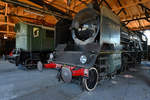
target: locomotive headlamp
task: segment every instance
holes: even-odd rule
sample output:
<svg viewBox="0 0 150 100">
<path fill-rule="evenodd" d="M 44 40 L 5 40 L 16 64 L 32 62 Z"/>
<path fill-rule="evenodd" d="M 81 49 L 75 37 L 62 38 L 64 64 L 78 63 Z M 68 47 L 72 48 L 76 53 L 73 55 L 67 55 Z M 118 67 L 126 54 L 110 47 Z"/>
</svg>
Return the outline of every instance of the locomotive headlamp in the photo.
<svg viewBox="0 0 150 100">
<path fill-rule="evenodd" d="M 83 64 L 85 64 L 87 61 L 87 57 L 84 55 L 83 54 L 80 58 L 80 62 Z"/>
</svg>

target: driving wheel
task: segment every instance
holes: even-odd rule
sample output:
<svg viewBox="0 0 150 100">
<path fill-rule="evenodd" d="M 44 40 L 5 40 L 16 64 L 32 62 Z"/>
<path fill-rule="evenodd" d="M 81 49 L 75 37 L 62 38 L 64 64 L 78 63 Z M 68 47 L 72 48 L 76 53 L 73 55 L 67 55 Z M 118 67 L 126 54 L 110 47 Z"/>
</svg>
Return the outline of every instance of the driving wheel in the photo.
<svg viewBox="0 0 150 100">
<path fill-rule="evenodd" d="M 83 85 L 84 89 L 88 90 L 86 91 L 91 91 L 95 89 L 97 85 L 98 81 L 98 72 L 96 68 L 92 67 L 89 69 L 89 77 L 87 78 L 83 78 Z"/>
</svg>

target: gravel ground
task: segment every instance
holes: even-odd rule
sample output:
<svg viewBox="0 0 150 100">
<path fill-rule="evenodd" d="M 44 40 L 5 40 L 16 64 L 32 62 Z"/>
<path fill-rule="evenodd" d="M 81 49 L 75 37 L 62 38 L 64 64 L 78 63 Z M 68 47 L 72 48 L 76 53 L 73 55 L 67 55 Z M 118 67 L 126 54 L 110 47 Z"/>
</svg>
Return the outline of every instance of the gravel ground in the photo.
<svg viewBox="0 0 150 100">
<path fill-rule="evenodd" d="M 130 69 L 130 71 L 117 76 L 114 79 L 101 81 L 97 87 L 94 91 L 90 92 L 83 91 L 77 83 L 73 83 L 69 84 L 61 82 L 60 82 L 56 79 L 56 75 L 57 71 L 49 69 L 42 72 L 40 72 L 36 70 L 27 70 L 27 71 L 16 69 L 18 68 L 6 61 L 0 61 L 0 100 L 150 100 L 150 62 L 142 62 L 142 65 L 138 66 L 135 70 L 135 68 Z"/>
</svg>

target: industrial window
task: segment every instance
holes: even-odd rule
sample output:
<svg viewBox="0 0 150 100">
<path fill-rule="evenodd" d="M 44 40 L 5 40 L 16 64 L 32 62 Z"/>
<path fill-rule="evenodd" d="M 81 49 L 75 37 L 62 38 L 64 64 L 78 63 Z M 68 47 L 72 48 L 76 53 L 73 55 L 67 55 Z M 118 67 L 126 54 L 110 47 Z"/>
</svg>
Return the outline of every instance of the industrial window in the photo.
<svg viewBox="0 0 150 100">
<path fill-rule="evenodd" d="M 148 40 L 148 45 L 150 45 L 150 30 L 146 30 L 145 32 L 144 30 L 144 34 L 147 36 Z"/>
</svg>

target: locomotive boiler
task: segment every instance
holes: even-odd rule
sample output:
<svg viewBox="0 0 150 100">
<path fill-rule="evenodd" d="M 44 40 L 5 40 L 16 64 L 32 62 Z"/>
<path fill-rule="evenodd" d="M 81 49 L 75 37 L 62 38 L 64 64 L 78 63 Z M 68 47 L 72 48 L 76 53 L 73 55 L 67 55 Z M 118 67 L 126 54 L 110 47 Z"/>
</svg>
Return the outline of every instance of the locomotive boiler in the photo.
<svg viewBox="0 0 150 100">
<path fill-rule="evenodd" d="M 136 62 L 140 62 L 142 53 L 141 53 L 143 49 L 142 48 L 141 44 L 140 39 L 135 33 L 136 32 L 131 32 L 126 28 L 122 26 L 119 20 L 119 19 L 112 11 L 105 7 L 102 7 L 99 12 L 93 8 L 86 8 L 77 13 L 72 22 L 71 24 L 71 22 L 67 20 L 63 20 L 59 21 L 56 25 L 56 46 L 55 53 L 49 58 L 53 61 L 49 64 L 44 65 L 47 67 L 51 65 L 56 65 L 52 67 L 54 68 L 58 68 L 59 69 L 58 76 L 59 79 L 64 81 L 65 82 L 70 82 L 75 78 L 81 79 L 80 80 L 82 85 L 87 91 L 91 91 L 94 90 L 100 80 L 107 76 L 111 76 L 119 72 L 128 68 L 130 64 L 136 64 Z M 134 55 L 134 60 L 133 58 Z"/>
</svg>

